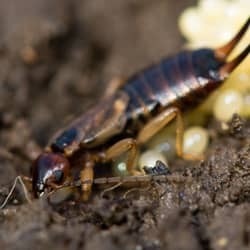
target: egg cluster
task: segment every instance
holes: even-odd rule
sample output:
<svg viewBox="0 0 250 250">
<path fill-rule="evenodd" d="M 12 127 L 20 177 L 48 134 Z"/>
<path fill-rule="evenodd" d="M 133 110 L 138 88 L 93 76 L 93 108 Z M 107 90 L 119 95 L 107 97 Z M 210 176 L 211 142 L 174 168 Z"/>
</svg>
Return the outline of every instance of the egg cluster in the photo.
<svg viewBox="0 0 250 250">
<path fill-rule="evenodd" d="M 250 0 L 200 0 L 197 6 L 187 8 L 180 17 L 179 22 L 179 26 L 182 33 L 188 41 L 187 47 L 193 49 L 201 47 L 217 48 L 227 43 L 238 31 L 246 21 L 249 16 L 250 4 Z M 246 117 L 250 117 L 250 59 L 249 55 L 228 78 L 220 89 L 211 96 L 195 111 L 188 116 L 189 123 L 202 124 L 204 120 L 203 114 L 213 114 L 218 121 L 225 122 L 229 121 L 235 112 Z M 152 167 L 158 159 L 165 163 L 175 155 L 175 142 L 173 128 L 163 131 L 153 138 L 148 144 L 148 150 L 141 154 L 138 160 L 138 164 L 141 171 L 144 166 Z M 183 145 L 183 151 L 188 154 L 195 155 L 202 155 L 206 150 L 209 140 L 209 136 L 208 131 L 200 126 L 191 126 L 184 132 Z M 249 43 L 250 37 L 250 30 L 247 33 L 232 53 L 228 59 L 229 61 L 243 51 Z M 116 162 L 114 173 L 120 175 L 127 175 L 125 162 Z"/>
<path fill-rule="evenodd" d="M 250 0 L 200 0 L 197 6 L 188 8 L 184 11 L 179 20 L 179 26 L 182 33 L 188 40 L 188 47 L 193 48 L 204 47 L 217 48 L 227 43 L 233 37 L 246 21 L 249 17 L 250 4 Z M 211 112 L 220 121 L 226 122 L 230 120 L 233 114 L 236 113 L 246 117 L 250 117 L 250 57 L 248 56 L 237 68 L 224 83 L 222 87 L 207 100 L 202 107 L 202 111 Z M 249 43 L 250 37 L 250 31 L 248 31 L 228 59 L 229 61 L 246 48 Z"/>
</svg>

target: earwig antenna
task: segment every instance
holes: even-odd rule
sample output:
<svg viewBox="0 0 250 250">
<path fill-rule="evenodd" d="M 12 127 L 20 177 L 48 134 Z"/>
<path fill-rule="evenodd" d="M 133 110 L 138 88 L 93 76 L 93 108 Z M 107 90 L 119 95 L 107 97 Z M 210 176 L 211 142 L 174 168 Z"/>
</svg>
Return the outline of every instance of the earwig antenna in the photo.
<svg viewBox="0 0 250 250">
<path fill-rule="evenodd" d="M 219 75 L 223 78 L 227 77 L 229 73 L 230 73 L 244 60 L 247 55 L 249 55 L 250 51 L 250 43 L 238 56 L 229 62 L 225 63 L 220 69 L 219 71 Z"/>
<path fill-rule="evenodd" d="M 172 178 L 170 177 L 172 176 L 165 175 L 161 174 L 163 175 L 151 175 L 133 176 L 129 176 L 119 177 L 120 176 L 113 177 L 94 178 L 93 183 L 95 185 L 117 185 L 115 184 L 124 185 L 128 184 L 147 183 L 154 181 L 165 182 Z M 80 187 L 84 182 L 83 182 L 79 180 L 75 180 L 77 181 L 67 182 L 65 183 L 56 189 L 56 190 L 67 187 L 72 187 L 72 188 L 76 187 Z"/>
<path fill-rule="evenodd" d="M 250 16 L 243 26 L 240 30 L 230 42 L 223 46 L 215 50 L 215 54 L 216 54 L 218 58 L 223 59 L 225 59 L 235 47 L 238 43 L 242 37 L 248 29 L 248 28 L 250 24 Z"/>
<path fill-rule="evenodd" d="M 0 209 L 3 209 L 5 207 L 14 191 L 17 185 L 18 180 L 21 185 L 24 192 L 25 197 L 28 203 L 31 203 L 31 199 L 30 198 L 26 187 L 23 181 L 21 176 L 17 176 L 15 179 L 10 191 L 6 198 L 0 207 Z"/>
<path fill-rule="evenodd" d="M 121 182 L 119 182 L 109 188 L 107 188 L 102 191 L 100 196 L 103 197 L 104 197 L 105 194 L 112 191 L 113 190 L 114 190 L 119 187 L 122 186 L 123 183 Z"/>
<path fill-rule="evenodd" d="M 129 194 L 130 194 L 137 191 L 140 192 L 145 192 L 149 190 L 150 190 L 150 186 L 149 186 L 145 188 L 136 188 L 138 187 L 130 189 L 124 193 L 122 197 L 124 198 L 122 199 L 127 199 Z"/>
</svg>

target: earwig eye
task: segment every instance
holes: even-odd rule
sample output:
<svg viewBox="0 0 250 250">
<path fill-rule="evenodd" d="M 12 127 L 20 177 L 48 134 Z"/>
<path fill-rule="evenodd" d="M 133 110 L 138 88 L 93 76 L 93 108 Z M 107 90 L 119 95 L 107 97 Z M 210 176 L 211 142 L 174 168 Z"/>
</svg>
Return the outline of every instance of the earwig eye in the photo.
<svg viewBox="0 0 250 250">
<path fill-rule="evenodd" d="M 62 182 L 64 177 L 64 174 L 62 170 L 56 170 L 53 172 L 54 178 L 55 176 L 55 181 L 58 183 Z"/>
</svg>

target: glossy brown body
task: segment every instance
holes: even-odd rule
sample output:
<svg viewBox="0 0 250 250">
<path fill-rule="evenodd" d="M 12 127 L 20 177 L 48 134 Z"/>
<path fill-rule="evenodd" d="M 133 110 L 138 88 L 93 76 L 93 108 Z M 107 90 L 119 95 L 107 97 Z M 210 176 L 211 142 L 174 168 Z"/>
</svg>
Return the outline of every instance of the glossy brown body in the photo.
<svg viewBox="0 0 250 250">
<path fill-rule="evenodd" d="M 184 51 L 172 57 L 167 58 L 152 66 L 138 73 L 126 81 L 119 87 L 113 90 L 111 95 L 103 97 L 99 102 L 53 137 L 43 154 L 38 158 L 33 167 L 33 188 L 35 192 L 43 192 L 44 186 L 55 187 L 64 182 L 68 174 L 69 168 L 73 166 L 72 161 L 80 155 L 83 168 L 81 175 L 81 180 L 83 184 L 82 191 L 89 191 L 93 182 L 94 174 L 93 169 L 96 163 L 109 161 L 123 152 L 129 151 L 128 169 L 131 174 L 133 173 L 132 165 L 136 154 L 135 144 L 142 144 L 170 122 L 173 118 L 177 118 L 177 153 L 185 158 L 182 149 L 182 138 L 183 128 L 181 120 L 181 112 L 193 107 L 201 102 L 228 77 L 229 73 L 249 54 L 250 45 L 238 56 L 230 62 L 226 62 L 226 58 L 249 27 L 249 19 L 233 40 L 224 47 L 214 50 L 207 48 L 191 51 Z M 62 170 L 63 178 L 58 174 Z"/>
<path fill-rule="evenodd" d="M 216 88 L 217 88 L 224 79 L 218 75 L 218 71 L 223 64 L 215 58 L 214 51 L 207 49 L 202 49 L 195 51 L 185 51 L 178 54 L 176 56 L 164 59 L 158 64 L 152 66 L 144 70 L 129 79 L 111 96 L 102 100 L 80 117 L 68 126 L 67 128 L 55 135 L 48 146 L 54 152 L 60 152 L 70 156 L 80 149 L 92 149 L 104 146 L 106 148 L 109 142 L 113 143 L 117 140 L 130 136 L 135 138 L 139 130 L 148 122 L 163 111 L 172 106 L 177 107 L 182 111 L 192 108 L 201 102 Z"/>
</svg>

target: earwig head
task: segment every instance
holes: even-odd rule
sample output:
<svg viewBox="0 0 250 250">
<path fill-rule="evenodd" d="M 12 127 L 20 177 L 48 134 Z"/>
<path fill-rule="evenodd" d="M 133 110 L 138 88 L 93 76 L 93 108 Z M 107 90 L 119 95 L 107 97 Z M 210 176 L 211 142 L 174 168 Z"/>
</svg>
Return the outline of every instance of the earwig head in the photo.
<svg viewBox="0 0 250 250">
<path fill-rule="evenodd" d="M 69 172 L 69 166 L 70 166 L 69 162 L 67 158 L 61 154 L 57 153 L 43 153 L 37 158 L 33 164 L 32 169 L 32 186 L 35 197 L 39 197 L 43 195 L 45 191 L 46 190 L 47 190 L 51 191 L 54 187 L 63 183 Z"/>
</svg>

